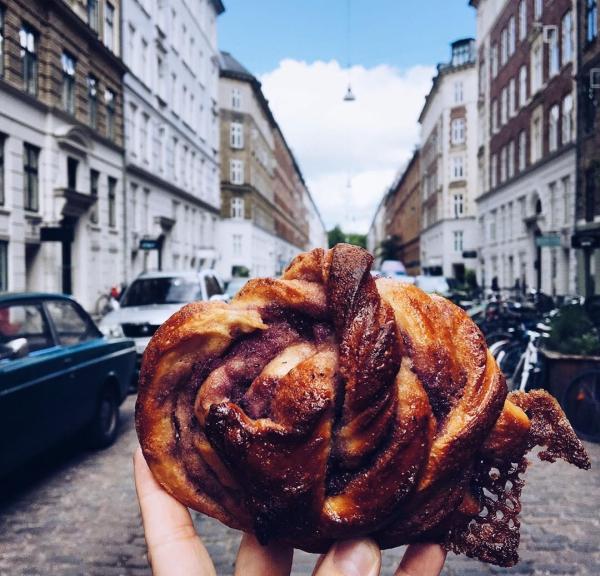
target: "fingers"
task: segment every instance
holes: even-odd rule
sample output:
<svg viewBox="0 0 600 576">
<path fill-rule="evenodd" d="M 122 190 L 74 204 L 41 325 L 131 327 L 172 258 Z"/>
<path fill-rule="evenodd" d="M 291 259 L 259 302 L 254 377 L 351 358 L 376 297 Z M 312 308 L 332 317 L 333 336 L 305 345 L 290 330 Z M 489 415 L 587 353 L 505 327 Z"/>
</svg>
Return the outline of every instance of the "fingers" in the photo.
<svg viewBox="0 0 600 576">
<path fill-rule="evenodd" d="M 408 546 L 406 551 L 399 567 L 394 576 L 439 576 L 443 567 L 446 556 L 446 551 L 440 546 L 436 544 L 415 544 Z"/>
<path fill-rule="evenodd" d="M 273 545 L 262 546 L 253 535 L 248 534 L 244 534 L 241 542 L 236 561 L 235 576 L 289 576 L 291 569 L 293 555 L 293 549 L 280 547 Z"/>
<path fill-rule="evenodd" d="M 380 574 L 381 560 L 381 554 L 378 546 L 373 540 L 367 539 L 351 540 L 338 542 L 333 546 L 327 554 L 320 559 L 312 576 L 376 576 Z"/>
<path fill-rule="evenodd" d="M 205 548 L 195 530 L 189 511 L 159 486 L 148 467 L 139 446 L 134 456 L 134 469 L 136 489 L 141 510 L 148 551 L 148 555 L 154 576 L 216 576 L 215 569 Z"/>
</svg>

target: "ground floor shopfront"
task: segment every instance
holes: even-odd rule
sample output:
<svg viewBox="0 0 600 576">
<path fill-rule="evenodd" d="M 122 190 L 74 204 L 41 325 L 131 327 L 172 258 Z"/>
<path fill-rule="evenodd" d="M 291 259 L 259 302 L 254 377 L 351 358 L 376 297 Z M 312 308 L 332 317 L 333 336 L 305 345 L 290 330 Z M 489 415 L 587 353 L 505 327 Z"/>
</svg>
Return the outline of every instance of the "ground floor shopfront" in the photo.
<svg viewBox="0 0 600 576">
<path fill-rule="evenodd" d="M 493 190 L 478 199 L 478 218 L 481 247 L 478 263 L 478 281 L 485 288 L 497 288 L 503 290 L 522 290 L 537 289 L 554 296 L 559 296 L 577 293 L 577 254 L 571 246 L 574 219 L 575 199 L 574 191 L 575 173 L 575 152 L 573 147 L 528 171 L 517 179 Z"/>
</svg>

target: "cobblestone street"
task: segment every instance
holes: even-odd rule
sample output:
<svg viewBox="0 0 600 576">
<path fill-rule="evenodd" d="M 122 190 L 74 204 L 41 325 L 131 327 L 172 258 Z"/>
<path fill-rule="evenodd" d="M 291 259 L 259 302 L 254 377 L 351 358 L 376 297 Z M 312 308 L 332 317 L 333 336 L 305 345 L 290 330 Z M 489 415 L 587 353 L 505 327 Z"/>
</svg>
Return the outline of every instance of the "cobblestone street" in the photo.
<svg viewBox="0 0 600 576">
<path fill-rule="evenodd" d="M 8 487 L 0 504 L 0 574 L 4 576 L 32 575 L 149 575 L 145 554 L 145 545 L 132 478 L 131 456 L 137 443 L 133 423 L 134 397 L 129 397 L 122 408 L 121 434 L 116 444 L 105 452 L 93 453 L 74 446 L 48 457 L 54 464 L 42 464 L 31 474 L 36 477 L 26 485 Z M 597 504 L 600 491 L 600 445 L 586 444 L 592 463 L 592 471 L 584 472 L 562 463 L 547 465 L 535 460 L 528 473 L 522 517 L 521 563 L 514 569 L 505 570 L 481 564 L 473 560 L 449 555 L 444 575 L 507 574 L 572 574 L 591 575 L 600 574 L 600 517 Z M 231 574 L 240 535 L 208 518 L 196 516 L 197 526 L 221 574 Z M 311 573 L 316 557 L 303 553 L 296 553 L 293 574 L 302 575 Z M 384 552 L 384 574 L 392 574 L 403 550 Z"/>
</svg>

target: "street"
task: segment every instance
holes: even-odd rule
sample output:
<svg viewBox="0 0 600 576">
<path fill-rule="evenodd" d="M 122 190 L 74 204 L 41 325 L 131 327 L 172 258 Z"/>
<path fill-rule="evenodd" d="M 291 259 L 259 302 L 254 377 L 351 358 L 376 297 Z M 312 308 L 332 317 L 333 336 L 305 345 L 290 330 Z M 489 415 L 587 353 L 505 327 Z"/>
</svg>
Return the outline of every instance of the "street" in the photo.
<svg viewBox="0 0 600 576">
<path fill-rule="evenodd" d="M 131 456 L 137 444 L 133 423 L 135 397 L 130 396 L 122 406 L 121 433 L 115 445 L 102 452 L 89 452 L 73 444 L 36 466 L 28 482 L 3 490 L 0 506 L 0 572 L 1 576 L 36 575 L 149 575 L 145 554 L 145 545 L 133 483 Z M 587 443 L 586 447 L 592 461 L 592 470 L 585 472 L 560 462 L 550 465 L 535 460 L 528 472 L 524 492 L 522 520 L 521 561 L 514 569 L 501 569 L 450 554 L 443 575 L 506 574 L 530 575 L 600 574 L 600 517 L 596 506 L 600 488 L 600 445 Z M 211 519 L 196 514 L 196 524 L 220 574 L 231 574 L 240 535 Z M 316 557 L 303 553 L 296 553 L 292 574 L 305 576 L 311 573 Z M 402 553 L 401 549 L 384 552 L 384 574 L 392 574 Z"/>
</svg>

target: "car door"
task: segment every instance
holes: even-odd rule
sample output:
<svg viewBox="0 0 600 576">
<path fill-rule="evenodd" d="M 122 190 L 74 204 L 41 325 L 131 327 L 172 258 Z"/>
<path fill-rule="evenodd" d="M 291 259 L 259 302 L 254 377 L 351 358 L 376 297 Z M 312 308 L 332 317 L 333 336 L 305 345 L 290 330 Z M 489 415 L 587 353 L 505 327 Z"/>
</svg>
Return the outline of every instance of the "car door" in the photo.
<svg viewBox="0 0 600 576">
<path fill-rule="evenodd" d="M 0 473 L 7 472 L 46 448 L 56 440 L 58 432 L 57 424 L 63 416 L 55 410 L 52 392 L 61 375 L 62 365 L 55 341 L 44 309 L 40 301 L 27 300 L 7 303 L 0 305 L 0 344 L 4 345 L 19 338 L 27 339 L 28 353 L 22 358 L 6 358 L 0 361 Z"/>
<path fill-rule="evenodd" d="M 100 386 L 105 376 L 101 369 L 102 343 L 101 335 L 85 311 L 73 301 L 66 299 L 46 300 L 44 305 L 54 330 L 56 340 L 59 345 L 59 352 L 64 368 L 63 377 L 57 384 L 54 400 L 60 404 L 60 409 L 65 415 L 62 423 L 63 433 L 67 434 L 77 430 L 91 420 L 95 408 Z"/>
</svg>

